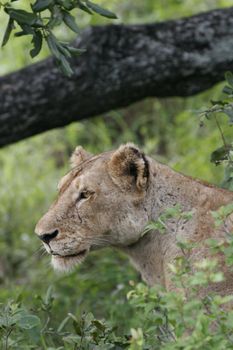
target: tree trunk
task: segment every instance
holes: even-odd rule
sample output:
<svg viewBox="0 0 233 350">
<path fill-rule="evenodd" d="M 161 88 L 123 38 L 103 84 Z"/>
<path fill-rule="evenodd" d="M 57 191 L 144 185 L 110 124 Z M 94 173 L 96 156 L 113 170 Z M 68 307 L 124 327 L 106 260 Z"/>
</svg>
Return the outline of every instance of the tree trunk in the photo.
<svg viewBox="0 0 233 350">
<path fill-rule="evenodd" d="M 63 76 L 54 64 L 54 60 L 50 58 L 0 78 L 0 147 L 50 129 L 63 126 L 75 121 L 95 116 L 113 109 L 123 107 L 147 97 L 190 96 L 207 89 L 223 79 L 225 70 L 233 70 L 233 7 L 226 9 L 216 10 L 184 19 L 144 25 L 114 25 L 93 27 L 86 29 L 74 43 L 76 47 L 86 48 L 87 52 L 81 56 L 72 59 L 72 65 L 74 69 L 74 75 L 70 78 Z"/>
</svg>

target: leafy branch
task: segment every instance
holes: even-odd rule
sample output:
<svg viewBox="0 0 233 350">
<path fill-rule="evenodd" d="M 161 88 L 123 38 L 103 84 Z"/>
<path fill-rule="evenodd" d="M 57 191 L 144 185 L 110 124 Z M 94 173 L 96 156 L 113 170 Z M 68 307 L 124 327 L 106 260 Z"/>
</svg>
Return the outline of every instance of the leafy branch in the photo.
<svg viewBox="0 0 233 350">
<path fill-rule="evenodd" d="M 73 72 L 69 60 L 74 55 L 79 55 L 86 51 L 84 48 L 75 48 L 68 43 L 60 41 L 54 34 L 54 29 L 64 23 L 69 29 L 79 35 L 79 29 L 74 16 L 71 14 L 71 10 L 78 9 L 91 15 L 96 14 L 112 19 L 117 19 L 116 15 L 112 12 L 101 7 L 92 1 L 86 0 L 37 0 L 30 3 L 31 11 L 15 8 L 13 3 L 20 0 L 11 0 L 7 2 L 0 2 L 0 11 L 2 8 L 9 17 L 2 43 L 2 47 L 6 45 L 14 29 L 19 28 L 21 29 L 15 33 L 16 38 L 27 35 L 32 35 L 32 48 L 30 52 L 31 57 L 33 58 L 39 54 L 44 40 L 47 44 L 50 51 L 55 58 L 56 62 L 65 75 L 71 76 Z"/>
<path fill-rule="evenodd" d="M 229 189 L 233 189 L 233 142 L 227 142 L 221 125 L 218 118 L 219 113 L 227 116 L 229 128 L 233 126 L 233 75 L 230 71 L 225 74 L 227 85 L 225 85 L 223 89 L 223 93 L 227 95 L 225 99 L 216 101 L 212 100 L 211 102 L 212 106 L 200 112 L 200 126 L 204 126 L 204 120 L 208 120 L 213 119 L 218 129 L 222 142 L 222 146 L 213 151 L 210 159 L 215 165 L 219 165 L 223 163 L 226 165 L 225 178 L 222 185 Z"/>
</svg>

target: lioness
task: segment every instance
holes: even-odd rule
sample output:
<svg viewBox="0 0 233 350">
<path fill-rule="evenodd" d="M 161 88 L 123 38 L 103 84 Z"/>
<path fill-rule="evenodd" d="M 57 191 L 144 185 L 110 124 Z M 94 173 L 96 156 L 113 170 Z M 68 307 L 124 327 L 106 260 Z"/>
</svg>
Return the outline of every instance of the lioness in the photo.
<svg viewBox="0 0 233 350">
<path fill-rule="evenodd" d="M 233 192 L 221 189 L 178 173 L 166 166 L 148 157 L 134 144 L 127 143 L 115 151 L 106 152 L 96 156 L 91 155 L 80 146 L 76 148 L 71 158 L 71 171 L 61 179 L 58 187 L 59 193 L 58 197 L 49 210 L 40 220 L 36 227 L 36 233 L 43 242 L 46 249 L 52 256 L 52 263 L 55 269 L 62 270 L 68 270 L 73 266 L 82 262 L 90 251 L 108 246 L 116 247 L 128 254 L 135 266 L 140 272 L 144 281 L 151 285 L 158 283 L 163 285 L 168 289 L 172 287 L 168 265 L 181 253 L 176 244 L 177 237 L 200 243 L 199 247 L 192 252 L 192 260 L 196 261 L 209 255 L 209 251 L 204 242 L 208 237 L 219 238 L 224 238 L 225 232 L 233 229 L 233 215 L 228 216 L 222 228 L 215 228 L 211 212 L 233 201 Z M 167 231 L 165 235 L 152 230 L 143 236 L 144 227 L 152 220 L 156 220 L 168 208 L 178 203 L 183 211 L 192 211 L 192 218 L 189 220 L 174 218 L 166 224 Z M 233 273 L 228 271 L 221 256 L 218 256 L 220 266 L 226 277 L 225 281 L 211 286 L 211 288 L 223 294 L 233 292 Z"/>
</svg>

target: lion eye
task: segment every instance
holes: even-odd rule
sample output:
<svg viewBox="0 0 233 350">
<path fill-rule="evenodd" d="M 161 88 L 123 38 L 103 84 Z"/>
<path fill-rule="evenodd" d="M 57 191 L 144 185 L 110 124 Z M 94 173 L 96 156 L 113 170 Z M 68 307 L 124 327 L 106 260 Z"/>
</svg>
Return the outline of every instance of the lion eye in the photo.
<svg viewBox="0 0 233 350">
<path fill-rule="evenodd" d="M 89 197 L 91 193 L 87 191 L 82 191 L 84 192 L 81 192 L 78 199 L 81 200 L 81 199 L 85 199 Z"/>
</svg>

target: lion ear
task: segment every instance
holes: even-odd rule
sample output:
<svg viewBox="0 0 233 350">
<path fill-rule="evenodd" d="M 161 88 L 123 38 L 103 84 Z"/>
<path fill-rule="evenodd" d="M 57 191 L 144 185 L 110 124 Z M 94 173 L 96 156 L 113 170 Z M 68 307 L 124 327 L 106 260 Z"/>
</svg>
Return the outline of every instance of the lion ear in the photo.
<svg viewBox="0 0 233 350">
<path fill-rule="evenodd" d="M 127 143 L 127 144 L 120 146 L 118 150 L 114 152 L 109 162 L 108 166 L 108 170 L 111 177 L 114 183 L 119 186 L 123 190 L 143 190 L 147 188 L 149 177 L 149 163 L 147 159 L 144 154 L 138 147 L 131 143 Z"/>
<path fill-rule="evenodd" d="M 92 154 L 84 150 L 82 146 L 77 146 L 72 155 L 70 159 L 70 163 L 72 168 L 77 166 L 83 162 L 84 161 L 93 156 L 92 155 Z"/>
</svg>

